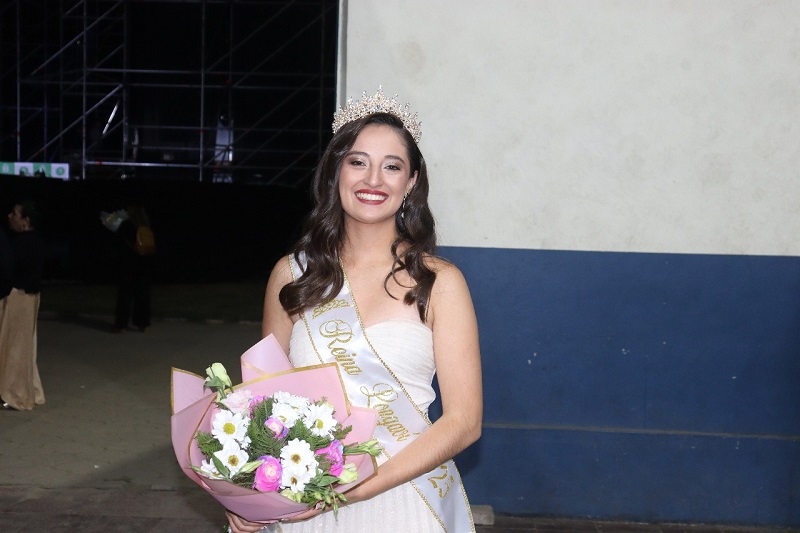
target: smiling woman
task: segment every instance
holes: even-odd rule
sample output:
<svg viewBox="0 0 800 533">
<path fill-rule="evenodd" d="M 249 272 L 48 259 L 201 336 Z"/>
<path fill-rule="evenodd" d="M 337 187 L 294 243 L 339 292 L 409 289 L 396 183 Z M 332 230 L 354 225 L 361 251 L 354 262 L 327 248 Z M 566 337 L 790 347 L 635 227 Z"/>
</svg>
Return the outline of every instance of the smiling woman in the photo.
<svg viewBox="0 0 800 533">
<path fill-rule="evenodd" d="M 380 420 L 373 433 L 383 449 L 376 474 L 346 493 L 347 501 L 336 516 L 329 508 L 308 510 L 274 530 L 289 533 L 328 531 L 475 531 L 465 492 L 452 457 L 480 437 L 482 412 L 481 370 L 476 318 L 464 278 L 455 266 L 435 256 L 434 220 L 428 205 L 428 170 L 419 148 L 419 122 L 379 90 L 375 96 L 350 104 L 335 116 L 333 137 L 318 166 L 312 186 L 315 203 L 302 236 L 289 255 L 278 262 L 269 278 L 264 302 L 263 335 L 274 335 L 296 368 L 329 363 L 337 364 L 351 405 L 378 410 Z M 432 384 L 434 373 L 438 378 L 443 414 L 432 424 L 427 411 L 436 396 Z M 265 526 L 228 513 L 231 528 L 237 532 L 254 532 Z"/>
<path fill-rule="evenodd" d="M 374 223 L 388 221 L 393 225 L 395 215 L 417 180 L 418 172 L 409 172 L 410 165 L 402 154 L 406 149 L 401 137 L 391 127 L 383 125 L 369 125 L 361 132 L 351 150 L 345 158 L 339 177 L 339 192 L 345 214 L 346 231 L 354 231 L 352 224 L 359 222 Z"/>
</svg>

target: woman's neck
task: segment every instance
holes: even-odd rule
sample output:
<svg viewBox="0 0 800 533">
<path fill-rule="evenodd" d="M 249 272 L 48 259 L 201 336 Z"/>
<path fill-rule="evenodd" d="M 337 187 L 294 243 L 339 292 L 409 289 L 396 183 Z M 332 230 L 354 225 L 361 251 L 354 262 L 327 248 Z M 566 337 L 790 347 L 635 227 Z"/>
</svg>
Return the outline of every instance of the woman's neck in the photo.
<svg viewBox="0 0 800 533">
<path fill-rule="evenodd" d="M 381 228 L 374 226 L 363 226 L 354 224 L 346 229 L 346 237 L 340 252 L 340 257 L 345 264 L 352 267 L 365 264 L 393 263 L 393 258 L 391 252 L 391 247 L 397 237 L 397 233 L 394 224 Z"/>
</svg>

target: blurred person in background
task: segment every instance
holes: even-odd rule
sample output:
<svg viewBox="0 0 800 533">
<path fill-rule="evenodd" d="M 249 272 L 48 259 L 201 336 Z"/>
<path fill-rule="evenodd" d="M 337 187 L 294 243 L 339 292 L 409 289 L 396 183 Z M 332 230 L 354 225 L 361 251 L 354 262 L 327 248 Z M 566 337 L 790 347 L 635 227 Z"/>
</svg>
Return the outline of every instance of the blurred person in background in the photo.
<svg viewBox="0 0 800 533">
<path fill-rule="evenodd" d="M 116 250 L 117 276 L 117 289 L 113 332 L 120 333 L 127 331 L 129 324 L 142 333 L 151 325 L 151 287 L 154 256 L 156 251 L 154 238 L 148 215 L 144 207 L 140 205 L 130 205 L 126 209 L 113 212 L 101 212 L 101 222 L 118 237 L 118 245 Z"/>
<path fill-rule="evenodd" d="M 9 294 L 3 299 L 0 323 L 0 396 L 3 409 L 30 410 L 36 405 L 45 404 L 45 397 L 37 366 L 37 322 L 40 300 L 41 282 L 44 263 L 44 245 L 38 229 L 40 214 L 35 204 L 29 200 L 15 204 L 8 217 L 10 231 L 9 240 L 12 262 Z"/>
<path fill-rule="evenodd" d="M 0 226 L 0 323 L 2 320 L 2 315 L 5 304 L 5 299 L 11 291 L 11 280 L 13 265 L 13 260 L 12 253 L 7 231 L 5 227 Z"/>
</svg>

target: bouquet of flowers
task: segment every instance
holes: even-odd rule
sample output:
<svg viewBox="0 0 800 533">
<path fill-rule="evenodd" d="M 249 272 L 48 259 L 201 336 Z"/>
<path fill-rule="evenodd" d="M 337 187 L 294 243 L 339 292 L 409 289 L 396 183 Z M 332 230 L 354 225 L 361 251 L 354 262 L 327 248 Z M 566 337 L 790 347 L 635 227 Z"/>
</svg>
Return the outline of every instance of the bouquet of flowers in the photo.
<svg viewBox="0 0 800 533">
<path fill-rule="evenodd" d="M 315 505 L 330 505 L 336 513 L 340 502 L 346 501 L 346 491 L 373 475 L 376 469 L 374 457 L 381 451 L 372 436 L 377 416 L 374 410 L 350 406 L 335 364 L 293 369 L 274 337 L 268 336 L 242 356 L 243 384 L 234 387 L 223 365 L 215 363 L 206 370 L 206 378 L 173 369 L 173 399 L 172 436 L 176 457 L 187 475 L 199 484 L 228 509 L 248 520 L 265 523 L 294 516 Z"/>
<path fill-rule="evenodd" d="M 364 454 L 377 455 L 380 451 L 376 440 L 346 445 L 342 442 L 352 428 L 344 426 L 334 418 L 334 407 L 323 398 L 314 402 L 307 398 L 280 391 L 266 397 L 260 395 L 256 396 L 248 389 L 240 389 L 234 392 L 226 371 L 220 363 L 216 363 L 207 369 L 206 387 L 217 390 L 219 410 L 213 415 L 211 432 L 198 431 L 197 442 L 207 460 L 194 470 L 211 479 L 225 479 L 238 485 L 264 492 L 277 492 L 296 502 L 314 505 L 321 503 L 332 506 L 334 513 L 338 511 L 338 503 L 347 499 L 335 487 L 356 481 L 358 474 L 354 463 L 345 463 L 345 456 Z M 231 394 L 225 394 L 230 387 Z"/>
</svg>

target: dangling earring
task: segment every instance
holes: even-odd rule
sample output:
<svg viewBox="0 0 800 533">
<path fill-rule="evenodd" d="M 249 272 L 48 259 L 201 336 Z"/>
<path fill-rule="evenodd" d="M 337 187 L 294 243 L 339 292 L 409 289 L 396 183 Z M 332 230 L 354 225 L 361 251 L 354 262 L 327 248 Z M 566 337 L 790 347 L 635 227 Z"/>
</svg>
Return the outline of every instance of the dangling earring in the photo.
<svg viewBox="0 0 800 533">
<path fill-rule="evenodd" d="M 404 219 L 406 202 L 406 199 L 408 195 L 408 193 L 406 193 L 403 198 L 402 204 L 401 207 L 401 215 L 400 213 L 401 219 Z"/>
</svg>

